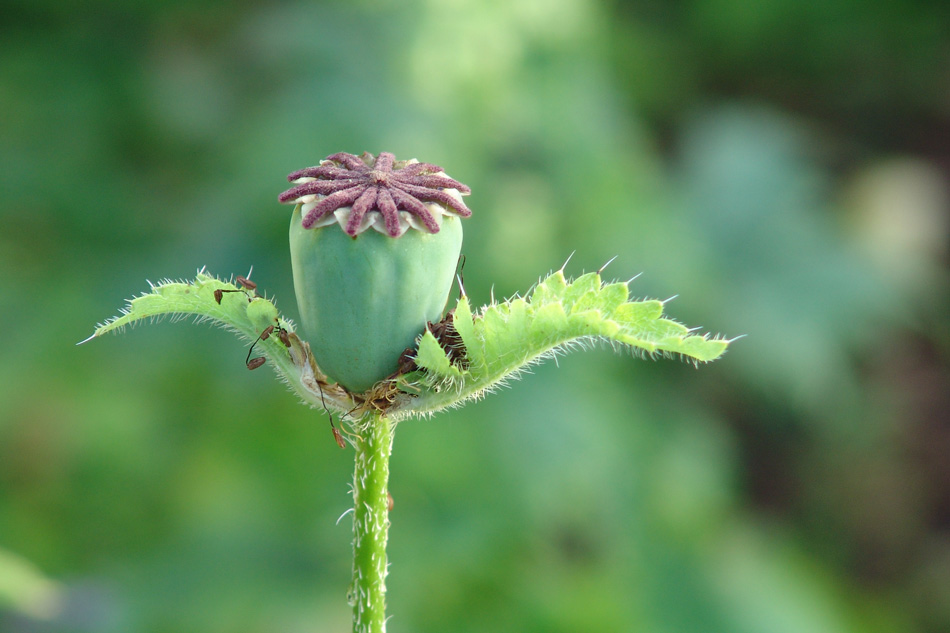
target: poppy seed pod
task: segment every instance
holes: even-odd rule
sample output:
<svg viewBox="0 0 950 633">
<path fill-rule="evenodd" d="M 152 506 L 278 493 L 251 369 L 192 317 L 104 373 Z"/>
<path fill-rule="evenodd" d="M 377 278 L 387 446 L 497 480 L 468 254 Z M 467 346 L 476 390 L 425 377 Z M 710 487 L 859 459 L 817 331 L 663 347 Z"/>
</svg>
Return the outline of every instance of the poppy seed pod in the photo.
<svg viewBox="0 0 950 633">
<path fill-rule="evenodd" d="M 461 219 L 472 215 L 460 197 L 470 192 L 468 187 L 446 176 L 440 167 L 416 161 L 395 161 L 394 155 L 384 152 L 377 156 L 340 153 L 329 156 L 317 166 L 297 171 L 287 177 L 295 186 L 279 196 L 280 202 L 296 204 L 290 225 L 290 243 L 295 289 L 301 321 L 317 363 L 326 374 L 352 392 L 363 392 L 396 371 L 400 355 L 422 333 L 428 321 L 440 321 L 451 287 L 462 242 Z"/>
</svg>

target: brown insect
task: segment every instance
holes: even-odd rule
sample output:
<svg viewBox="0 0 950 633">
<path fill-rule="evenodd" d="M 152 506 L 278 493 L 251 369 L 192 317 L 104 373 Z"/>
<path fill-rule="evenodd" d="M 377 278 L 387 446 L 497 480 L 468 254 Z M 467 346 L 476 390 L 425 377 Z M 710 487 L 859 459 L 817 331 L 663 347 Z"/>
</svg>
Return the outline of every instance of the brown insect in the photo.
<svg viewBox="0 0 950 633">
<path fill-rule="evenodd" d="M 387 508 L 388 512 L 392 512 L 394 505 L 394 500 L 391 494 L 387 491 Z"/>
<path fill-rule="evenodd" d="M 253 370 L 258 368 L 264 364 L 266 360 L 265 357 L 256 357 L 252 359 L 249 358 L 246 363 L 248 369 Z"/>
</svg>

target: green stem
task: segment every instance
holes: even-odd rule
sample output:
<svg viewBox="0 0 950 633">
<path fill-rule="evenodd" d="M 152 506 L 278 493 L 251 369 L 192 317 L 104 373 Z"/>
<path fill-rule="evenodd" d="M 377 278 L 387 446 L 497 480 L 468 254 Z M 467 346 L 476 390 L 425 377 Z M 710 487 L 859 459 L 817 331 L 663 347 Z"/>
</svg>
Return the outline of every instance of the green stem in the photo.
<svg viewBox="0 0 950 633">
<path fill-rule="evenodd" d="M 389 460 L 393 438 L 391 421 L 385 416 L 375 416 L 361 435 L 356 448 L 354 483 L 354 556 L 353 579 L 350 596 L 354 617 L 353 633 L 385 633 L 385 601 L 387 566 L 386 546 L 389 526 L 388 513 L 388 492 Z"/>
</svg>

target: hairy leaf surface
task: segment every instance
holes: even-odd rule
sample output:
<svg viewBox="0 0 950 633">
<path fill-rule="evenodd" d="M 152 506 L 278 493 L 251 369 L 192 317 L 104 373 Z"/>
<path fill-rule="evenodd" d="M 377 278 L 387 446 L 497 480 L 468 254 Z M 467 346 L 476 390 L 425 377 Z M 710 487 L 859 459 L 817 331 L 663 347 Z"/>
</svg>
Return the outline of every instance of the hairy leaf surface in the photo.
<svg viewBox="0 0 950 633">
<path fill-rule="evenodd" d="M 468 365 L 464 368 L 451 363 L 445 351 L 428 330 L 421 338 L 416 364 L 425 371 L 425 380 L 429 389 L 402 409 L 409 413 L 428 413 L 478 396 L 540 360 L 565 350 L 578 343 L 603 342 L 646 356 L 678 356 L 698 364 L 714 360 L 724 353 L 730 341 L 697 333 L 663 315 L 663 302 L 654 300 L 630 302 L 627 285 L 623 283 L 604 284 L 597 273 L 585 274 L 571 282 L 558 270 L 540 282 L 526 298 L 516 297 L 505 302 L 484 307 L 473 315 L 467 296 L 460 299 L 454 313 L 454 324 L 464 344 Z"/>
<path fill-rule="evenodd" d="M 447 354 L 446 344 L 427 329 L 420 335 L 414 361 L 418 369 L 383 382 L 365 394 L 349 394 L 322 374 L 306 343 L 296 336 L 291 322 L 282 318 L 272 301 L 201 271 L 192 282 L 164 282 L 151 285 L 151 291 L 131 300 L 119 316 L 99 326 L 90 340 L 144 320 L 190 316 L 215 322 L 256 343 L 255 349 L 263 353 L 286 382 L 310 405 L 329 408 L 354 420 L 376 409 L 396 418 L 427 415 L 478 397 L 537 362 L 581 343 L 602 342 L 646 356 L 679 356 L 698 364 L 714 360 L 724 353 L 730 341 L 697 333 L 663 315 L 663 301 L 630 301 L 626 283 L 603 283 L 598 273 L 589 273 L 569 282 L 559 270 L 545 278 L 526 296 L 486 306 L 473 313 L 468 297 L 461 297 L 450 320 L 463 345 Z M 259 341 L 260 334 L 270 326 L 286 330 L 291 344 L 287 346 L 275 335 Z"/>
</svg>

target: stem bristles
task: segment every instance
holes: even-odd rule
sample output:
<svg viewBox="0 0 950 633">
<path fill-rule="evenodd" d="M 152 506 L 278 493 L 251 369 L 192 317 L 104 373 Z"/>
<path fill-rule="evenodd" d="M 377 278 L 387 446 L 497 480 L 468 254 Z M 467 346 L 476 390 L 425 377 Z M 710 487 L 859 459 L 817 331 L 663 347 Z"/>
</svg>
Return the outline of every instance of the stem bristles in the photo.
<svg viewBox="0 0 950 633">
<path fill-rule="evenodd" d="M 354 633 L 385 633 L 385 577 L 388 570 L 386 551 L 389 524 L 388 513 L 388 490 L 389 460 L 392 444 L 392 425 L 389 419 L 377 414 L 364 428 L 360 440 L 356 442 L 356 453 L 354 479 L 354 561 L 352 590 L 354 615 Z"/>
</svg>

